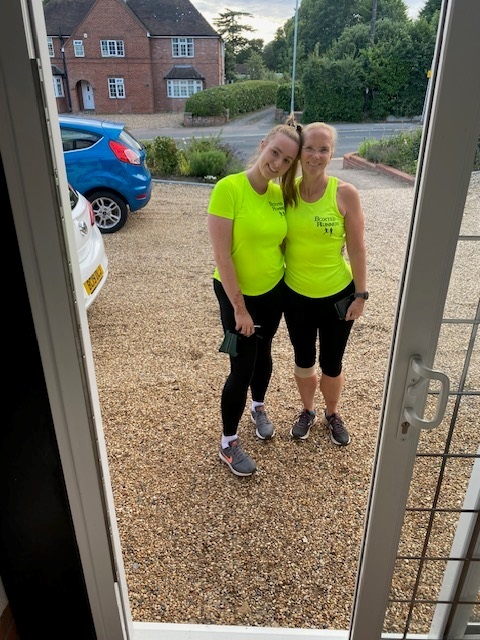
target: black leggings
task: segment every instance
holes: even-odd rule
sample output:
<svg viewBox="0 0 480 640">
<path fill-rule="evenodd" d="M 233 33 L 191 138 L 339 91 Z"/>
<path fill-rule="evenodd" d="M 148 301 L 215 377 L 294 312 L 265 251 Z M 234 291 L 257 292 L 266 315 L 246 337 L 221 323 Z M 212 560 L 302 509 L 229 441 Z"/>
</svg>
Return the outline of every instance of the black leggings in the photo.
<svg viewBox="0 0 480 640">
<path fill-rule="evenodd" d="M 310 368 L 316 364 L 316 353 L 317 335 L 319 340 L 319 364 L 322 372 L 331 377 L 338 377 L 342 370 L 342 360 L 352 326 L 354 321 L 339 320 L 333 303 L 355 291 L 353 282 L 342 291 L 329 297 L 315 299 L 298 294 L 285 285 L 285 320 L 290 338 L 294 351 L 296 366 L 303 368 Z"/>
<path fill-rule="evenodd" d="M 221 412 L 223 427 L 223 435 L 228 436 L 235 435 L 246 404 L 249 386 L 253 400 L 263 403 L 272 372 L 272 363 L 271 350 L 273 338 L 277 330 L 282 316 L 284 283 L 282 279 L 270 292 L 257 296 L 244 296 L 246 307 L 256 325 L 261 325 L 252 336 L 248 337 L 238 335 L 237 356 L 230 358 L 230 373 L 227 378 L 221 395 Z M 214 290 L 219 302 L 222 326 L 224 330 L 235 331 L 235 321 L 233 308 L 221 283 L 214 278 Z"/>
</svg>

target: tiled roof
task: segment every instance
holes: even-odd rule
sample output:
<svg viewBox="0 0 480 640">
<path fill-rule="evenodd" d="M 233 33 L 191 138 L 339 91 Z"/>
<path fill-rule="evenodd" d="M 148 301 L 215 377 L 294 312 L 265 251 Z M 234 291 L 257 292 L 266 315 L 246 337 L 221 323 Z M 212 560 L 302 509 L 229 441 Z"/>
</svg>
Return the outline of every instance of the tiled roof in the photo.
<svg viewBox="0 0 480 640">
<path fill-rule="evenodd" d="M 189 0 L 122 0 L 145 26 L 146 30 L 153 36 L 204 36 L 216 37 L 220 36 Z M 97 0 L 49 0 L 44 9 L 47 32 L 49 36 L 60 35 L 69 36 L 75 31 Z"/>
<path fill-rule="evenodd" d="M 44 11 L 47 33 L 49 36 L 60 35 L 70 36 L 85 17 L 95 2 L 97 0 L 50 0 L 44 7 Z"/>
<path fill-rule="evenodd" d="M 65 74 L 57 65 L 53 65 L 52 63 L 51 67 L 52 75 L 55 76 L 60 76 L 64 77 L 65 75 Z"/>
<path fill-rule="evenodd" d="M 200 73 L 191 65 L 174 65 L 163 78 L 168 79 L 202 79 L 206 78 Z"/>
<path fill-rule="evenodd" d="M 151 35 L 164 36 L 215 36 L 219 35 L 189 0 L 127 0 L 127 4 L 148 30 Z"/>
</svg>

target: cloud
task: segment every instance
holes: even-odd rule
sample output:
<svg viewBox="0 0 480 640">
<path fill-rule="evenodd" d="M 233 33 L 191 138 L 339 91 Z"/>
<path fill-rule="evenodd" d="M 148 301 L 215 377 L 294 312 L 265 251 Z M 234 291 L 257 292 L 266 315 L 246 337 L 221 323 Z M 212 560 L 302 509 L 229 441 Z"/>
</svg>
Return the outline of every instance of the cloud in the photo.
<svg viewBox="0 0 480 640">
<path fill-rule="evenodd" d="M 265 44 L 273 39 L 278 28 L 282 27 L 287 20 L 294 17 L 295 13 L 296 4 L 295 0 L 276 0 L 274 3 L 269 0 L 264 0 L 262 3 L 257 0 L 244 0 L 237 2 L 228 2 L 227 6 L 222 6 L 215 2 L 208 0 L 193 0 L 193 4 L 211 25 L 215 28 L 214 19 L 218 18 L 221 13 L 225 13 L 227 10 L 244 12 L 252 14 L 253 18 L 245 17 L 241 18 L 240 23 L 251 27 L 256 30 L 245 35 L 249 39 L 263 39 Z"/>
<path fill-rule="evenodd" d="M 283 26 L 286 21 L 295 16 L 296 0 L 244 0 L 239 0 L 235 2 L 228 2 L 226 6 L 221 6 L 212 0 L 191 0 L 193 4 L 215 29 L 214 19 L 218 18 L 220 13 L 224 13 L 228 10 L 244 12 L 252 14 L 253 18 L 245 17 L 240 20 L 241 24 L 253 27 L 255 31 L 246 34 L 247 39 L 263 39 L 265 44 L 274 39 L 277 29 Z M 410 18 L 416 18 L 420 9 L 425 5 L 426 0 L 404 0 Z"/>
</svg>

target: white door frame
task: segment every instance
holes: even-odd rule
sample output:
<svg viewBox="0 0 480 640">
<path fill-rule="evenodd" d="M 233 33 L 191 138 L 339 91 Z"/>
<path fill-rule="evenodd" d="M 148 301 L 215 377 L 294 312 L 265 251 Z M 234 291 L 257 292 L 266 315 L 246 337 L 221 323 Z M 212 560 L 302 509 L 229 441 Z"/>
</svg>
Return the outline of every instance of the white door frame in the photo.
<svg viewBox="0 0 480 640">
<path fill-rule="evenodd" d="M 74 528 L 95 628 L 98 640 L 114 640 L 133 637 L 132 624 L 108 467 L 88 324 L 76 251 L 65 167 L 50 65 L 42 3 L 35 0 L 21 0 L 2 5 L 0 27 L 0 147 L 33 319 L 39 347 Z"/>
</svg>

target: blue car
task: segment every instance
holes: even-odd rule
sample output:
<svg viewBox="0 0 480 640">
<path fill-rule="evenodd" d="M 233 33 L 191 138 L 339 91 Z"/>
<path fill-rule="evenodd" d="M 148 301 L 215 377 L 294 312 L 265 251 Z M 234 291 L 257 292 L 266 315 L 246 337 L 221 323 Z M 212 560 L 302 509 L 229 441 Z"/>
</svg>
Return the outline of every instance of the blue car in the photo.
<svg viewBox="0 0 480 640">
<path fill-rule="evenodd" d="M 134 138 L 125 128 L 123 123 L 64 115 L 60 115 L 59 120 L 68 182 L 91 202 L 97 225 L 102 233 L 114 233 L 125 225 L 129 213 L 141 209 L 150 201 L 152 187 L 151 174 L 145 163 L 146 150 L 143 144 Z"/>
</svg>

